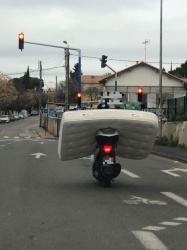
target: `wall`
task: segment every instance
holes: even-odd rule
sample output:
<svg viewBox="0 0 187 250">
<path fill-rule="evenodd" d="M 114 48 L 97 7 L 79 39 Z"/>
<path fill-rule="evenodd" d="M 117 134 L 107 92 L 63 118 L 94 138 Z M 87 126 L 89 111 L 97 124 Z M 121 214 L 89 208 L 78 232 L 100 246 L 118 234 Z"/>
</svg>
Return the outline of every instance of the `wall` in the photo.
<svg viewBox="0 0 187 250">
<path fill-rule="evenodd" d="M 187 122 L 185 121 L 183 122 L 165 122 L 163 126 L 162 135 L 163 136 L 165 136 L 169 138 L 172 136 L 175 138 L 177 138 L 179 140 L 179 144 L 185 144 L 186 147 L 187 145 Z"/>
</svg>

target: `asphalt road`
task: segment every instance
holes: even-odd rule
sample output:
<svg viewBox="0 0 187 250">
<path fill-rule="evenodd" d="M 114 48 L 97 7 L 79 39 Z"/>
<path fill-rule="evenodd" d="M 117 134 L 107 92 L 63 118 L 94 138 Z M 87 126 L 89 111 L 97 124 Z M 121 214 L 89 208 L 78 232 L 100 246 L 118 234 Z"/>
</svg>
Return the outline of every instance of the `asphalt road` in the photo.
<svg viewBox="0 0 187 250">
<path fill-rule="evenodd" d="M 123 171 L 110 188 L 105 188 L 92 177 L 89 157 L 72 161 L 62 162 L 58 159 L 57 150 L 58 140 L 38 139 L 33 129 L 38 123 L 38 117 L 31 117 L 27 119 L 8 124 L 0 124 L 0 195 L 1 199 L 0 212 L 0 249 L 5 250 L 104 250 L 131 250 L 152 249 L 167 250 L 165 249 L 182 250 L 187 249 L 187 240 L 186 236 L 187 226 L 187 165 L 171 160 L 152 155 L 141 161 L 136 161 L 119 158 Z"/>
</svg>

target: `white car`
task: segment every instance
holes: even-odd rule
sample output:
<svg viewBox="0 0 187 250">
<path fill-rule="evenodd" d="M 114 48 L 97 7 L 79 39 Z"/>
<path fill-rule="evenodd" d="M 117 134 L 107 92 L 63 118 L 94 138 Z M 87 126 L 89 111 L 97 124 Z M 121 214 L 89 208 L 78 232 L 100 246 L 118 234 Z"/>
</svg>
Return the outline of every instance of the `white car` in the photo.
<svg viewBox="0 0 187 250">
<path fill-rule="evenodd" d="M 0 118 L 0 123 L 10 123 L 10 117 L 7 115 L 2 115 Z"/>
<path fill-rule="evenodd" d="M 20 119 L 24 119 L 24 115 L 20 113 L 19 116 Z"/>
</svg>

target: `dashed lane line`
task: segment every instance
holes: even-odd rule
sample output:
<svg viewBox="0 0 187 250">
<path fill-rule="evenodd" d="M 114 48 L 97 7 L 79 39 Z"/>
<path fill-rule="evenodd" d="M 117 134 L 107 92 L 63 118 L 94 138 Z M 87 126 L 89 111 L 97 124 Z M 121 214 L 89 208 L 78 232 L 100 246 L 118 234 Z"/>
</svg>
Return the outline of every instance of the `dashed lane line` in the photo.
<svg viewBox="0 0 187 250">
<path fill-rule="evenodd" d="M 186 207 L 187 207 L 187 200 L 173 193 L 169 192 L 160 192 L 169 198 L 173 200 Z"/>
<path fill-rule="evenodd" d="M 133 173 L 124 169 L 123 169 L 120 171 L 127 175 L 133 178 L 142 178 L 140 176 L 136 175 Z"/>
<path fill-rule="evenodd" d="M 154 250 L 152 249 L 161 250 L 169 250 L 164 244 L 163 242 L 159 240 L 159 239 L 155 234 L 151 232 L 141 231 L 134 231 L 132 232 L 134 235 L 140 242 L 144 247 L 147 250 Z"/>
</svg>

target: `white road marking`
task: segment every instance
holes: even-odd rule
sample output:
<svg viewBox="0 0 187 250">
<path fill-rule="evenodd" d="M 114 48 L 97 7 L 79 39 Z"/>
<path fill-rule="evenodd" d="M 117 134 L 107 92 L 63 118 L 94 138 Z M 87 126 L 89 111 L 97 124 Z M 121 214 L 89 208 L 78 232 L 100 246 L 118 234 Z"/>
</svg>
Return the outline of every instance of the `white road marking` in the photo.
<svg viewBox="0 0 187 250">
<path fill-rule="evenodd" d="M 182 224 L 183 223 L 175 222 L 166 221 L 164 222 L 159 223 L 159 224 L 167 226 L 177 226 Z"/>
<path fill-rule="evenodd" d="M 132 231 L 132 232 L 138 240 L 139 240 L 146 250 L 154 250 L 152 249 L 159 250 L 169 250 L 158 238 L 156 235 L 151 232 L 139 231 Z"/>
<path fill-rule="evenodd" d="M 181 177 L 181 176 L 175 173 L 172 172 L 176 172 L 178 171 L 183 172 L 187 172 L 187 169 L 173 168 L 174 169 L 166 170 L 161 170 L 161 171 L 176 177 Z"/>
<path fill-rule="evenodd" d="M 6 145 L 1 145 L 1 147 L 4 147 Z"/>
<path fill-rule="evenodd" d="M 141 229 L 145 230 L 158 231 L 166 229 L 166 227 L 152 226 L 148 226 Z"/>
<path fill-rule="evenodd" d="M 184 206 L 187 207 L 187 200 L 173 193 L 169 192 L 160 192 L 163 194 L 169 198 L 170 198 L 175 201 Z"/>
<path fill-rule="evenodd" d="M 35 158 L 37 158 L 37 159 L 41 157 L 42 156 L 48 156 L 46 154 L 40 153 L 36 153 L 34 154 L 30 154 L 36 156 Z"/>
<path fill-rule="evenodd" d="M 183 221 L 187 221 L 187 218 L 185 217 L 177 217 L 179 218 L 174 218 L 174 220 Z"/>
<path fill-rule="evenodd" d="M 120 171 L 127 175 L 133 178 L 142 178 L 140 176 L 136 175 L 133 173 L 124 169 L 123 169 Z"/>
<path fill-rule="evenodd" d="M 91 156 L 86 156 L 88 157 L 78 158 L 81 159 L 86 159 L 91 160 Z"/>
<path fill-rule="evenodd" d="M 14 136 L 15 139 L 19 139 L 19 137 L 18 136 Z"/>
<path fill-rule="evenodd" d="M 9 138 L 9 136 L 4 136 L 4 140 L 5 139 Z"/>
</svg>

